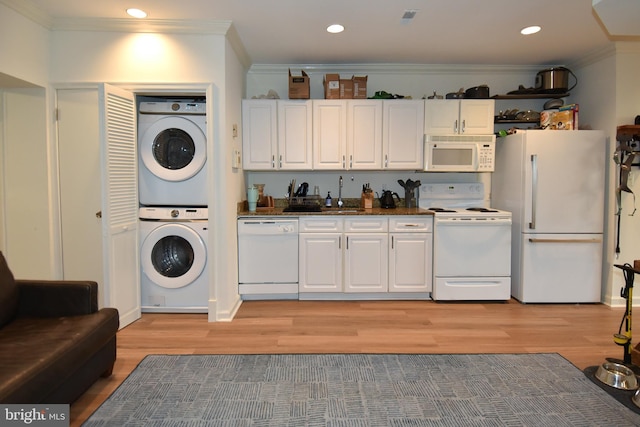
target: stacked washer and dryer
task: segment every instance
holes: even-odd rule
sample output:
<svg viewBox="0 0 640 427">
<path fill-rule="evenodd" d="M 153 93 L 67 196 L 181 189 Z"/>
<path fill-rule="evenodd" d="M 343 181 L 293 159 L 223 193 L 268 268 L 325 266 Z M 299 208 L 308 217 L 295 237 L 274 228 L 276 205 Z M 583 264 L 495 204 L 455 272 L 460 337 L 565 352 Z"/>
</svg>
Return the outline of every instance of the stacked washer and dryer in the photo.
<svg viewBox="0 0 640 427">
<path fill-rule="evenodd" d="M 204 101 L 193 101 L 163 99 L 156 101 L 145 101 L 140 103 L 138 111 L 138 143 L 139 163 L 138 168 L 141 276 L 141 308 L 143 312 L 207 312 L 209 291 L 207 248 L 208 224 L 206 154 L 206 105 Z"/>
</svg>

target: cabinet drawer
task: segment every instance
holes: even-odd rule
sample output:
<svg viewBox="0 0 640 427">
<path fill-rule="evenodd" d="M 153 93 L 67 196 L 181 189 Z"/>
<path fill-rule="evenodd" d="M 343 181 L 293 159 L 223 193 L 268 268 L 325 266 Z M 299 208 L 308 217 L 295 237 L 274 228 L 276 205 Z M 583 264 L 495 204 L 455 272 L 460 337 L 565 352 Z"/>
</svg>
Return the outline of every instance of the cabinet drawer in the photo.
<svg viewBox="0 0 640 427">
<path fill-rule="evenodd" d="M 344 223 L 343 218 L 335 217 L 312 217 L 308 218 L 299 218 L 299 232 L 342 232 L 344 227 Z"/>
<path fill-rule="evenodd" d="M 433 228 L 433 217 L 429 216 L 413 217 L 407 217 L 400 216 L 396 217 L 389 218 L 389 232 L 432 232 Z"/>
<path fill-rule="evenodd" d="M 372 217 L 353 217 L 345 219 L 345 224 L 344 228 L 345 232 L 388 232 L 388 221 L 387 217 L 370 216 Z"/>
</svg>

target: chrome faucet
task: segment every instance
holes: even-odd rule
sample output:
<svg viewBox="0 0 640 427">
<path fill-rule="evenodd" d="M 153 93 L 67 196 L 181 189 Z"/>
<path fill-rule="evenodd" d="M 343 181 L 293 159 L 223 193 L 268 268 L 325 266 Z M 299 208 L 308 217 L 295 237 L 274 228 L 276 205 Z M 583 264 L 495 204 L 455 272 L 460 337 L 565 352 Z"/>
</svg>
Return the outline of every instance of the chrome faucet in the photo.
<svg viewBox="0 0 640 427">
<path fill-rule="evenodd" d="M 339 178 L 339 194 L 338 201 L 337 203 L 338 207 L 342 207 L 344 204 L 344 203 L 341 196 L 343 184 L 343 179 L 341 175 Z"/>
</svg>

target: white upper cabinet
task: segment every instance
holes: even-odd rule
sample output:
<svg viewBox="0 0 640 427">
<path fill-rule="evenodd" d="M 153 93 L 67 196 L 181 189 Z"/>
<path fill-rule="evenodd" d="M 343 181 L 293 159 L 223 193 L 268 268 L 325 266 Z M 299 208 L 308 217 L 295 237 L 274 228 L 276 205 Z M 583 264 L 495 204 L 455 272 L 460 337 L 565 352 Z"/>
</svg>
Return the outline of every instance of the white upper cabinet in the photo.
<svg viewBox="0 0 640 427">
<path fill-rule="evenodd" d="M 421 170 L 423 166 L 424 100 L 368 100 L 243 100 L 243 168 L 247 170 Z"/>
<path fill-rule="evenodd" d="M 312 168 L 312 106 L 311 101 L 261 100 L 243 100 L 242 106 L 243 114 L 243 168 L 249 170 L 306 170 Z"/>
<path fill-rule="evenodd" d="M 312 101 L 277 101 L 278 109 L 278 169 L 285 170 L 307 170 L 312 168 Z"/>
<path fill-rule="evenodd" d="M 433 99 L 429 100 L 425 100 L 424 133 L 428 135 L 444 135 L 461 134 L 476 135 L 493 134 L 494 130 L 494 121 L 495 101 L 491 99 L 464 99 L 460 100 L 456 99 L 442 100 Z"/>
<path fill-rule="evenodd" d="M 347 146 L 346 138 L 347 134 L 346 130 L 347 126 L 347 112 L 346 103 L 340 100 L 313 100 L 313 168 L 317 170 L 334 170 L 346 168 Z"/>
<path fill-rule="evenodd" d="M 314 150 L 314 170 L 377 170 L 382 168 L 382 101 L 378 100 L 313 100 L 314 118 L 314 136 L 313 140 Z"/>
<path fill-rule="evenodd" d="M 417 170 L 423 168 L 424 113 L 424 100 L 384 100 L 383 105 L 383 169 L 390 170 Z"/>
<path fill-rule="evenodd" d="M 377 170 L 382 168 L 382 101 L 378 100 L 348 100 L 347 122 L 348 169 L 355 170 Z"/>
<path fill-rule="evenodd" d="M 242 107 L 243 168 L 249 170 L 275 170 L 277 165 L 276 158 L 278 150 L 277 143 L 278 134 L 277 123 L 277 105 L 275 101 L 271 100 L 243 100 Z"/>
</svg>

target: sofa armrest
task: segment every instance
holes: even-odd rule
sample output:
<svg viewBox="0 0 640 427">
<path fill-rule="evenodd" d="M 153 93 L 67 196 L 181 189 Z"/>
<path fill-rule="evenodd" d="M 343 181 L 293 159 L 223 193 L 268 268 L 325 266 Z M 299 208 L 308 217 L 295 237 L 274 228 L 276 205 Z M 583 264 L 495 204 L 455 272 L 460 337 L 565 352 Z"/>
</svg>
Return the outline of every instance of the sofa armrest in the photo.
<svg viewBox="0 0 640 427">
<path fill-rule="evenodd" d="M 22 280 L 16 280 L 19 290 L 18 316 L 51 317 L 81 315 L 93 313 L 98 310 L 98 284 L 93 281 L 72 281 Z"/>
</svg>

